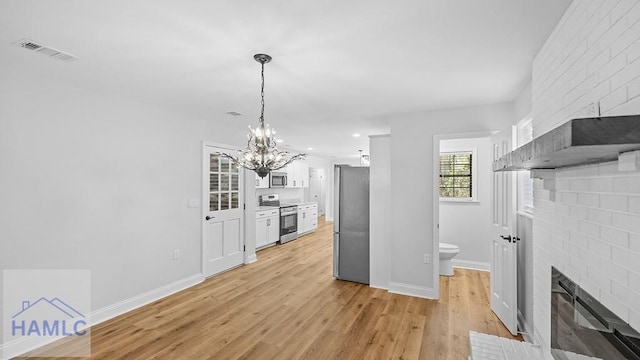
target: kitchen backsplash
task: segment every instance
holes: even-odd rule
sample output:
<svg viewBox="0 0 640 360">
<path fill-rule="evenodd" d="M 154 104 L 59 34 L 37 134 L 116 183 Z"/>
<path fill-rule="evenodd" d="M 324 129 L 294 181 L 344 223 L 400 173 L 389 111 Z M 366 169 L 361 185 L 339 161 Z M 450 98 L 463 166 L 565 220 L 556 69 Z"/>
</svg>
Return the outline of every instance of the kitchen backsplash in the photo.
<svg viewBox="0 0 640 360">
<path fill-rule="evenodd" d="M 293 188 L 289 189 L 285 188 L 270 188 L 268 189 L 256 189 L 256 196 L 255 201 L 256 205 L 259 205 L 259 196 L 266 194 L 278 194 L 280 199 L 281 203 L 290 203 L 301 202 L 305 201 L 304 196 L 304 188 Z"/>
</svg>

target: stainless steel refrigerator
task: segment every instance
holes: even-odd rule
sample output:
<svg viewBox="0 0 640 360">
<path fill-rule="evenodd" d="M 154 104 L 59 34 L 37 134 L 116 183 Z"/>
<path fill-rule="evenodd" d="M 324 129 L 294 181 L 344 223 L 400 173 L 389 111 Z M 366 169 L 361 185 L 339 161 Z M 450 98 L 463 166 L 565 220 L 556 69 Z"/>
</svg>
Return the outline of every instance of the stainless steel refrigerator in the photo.
<svg viewBox="0 0 640 360">
<path fill-rule="evenodd" d="M 369 253 L 369 167 L 353 167 L 346 165 L 335 165 L 334 232 L 334 276 L 338 279 L 370 284 Z"/>
</svg>

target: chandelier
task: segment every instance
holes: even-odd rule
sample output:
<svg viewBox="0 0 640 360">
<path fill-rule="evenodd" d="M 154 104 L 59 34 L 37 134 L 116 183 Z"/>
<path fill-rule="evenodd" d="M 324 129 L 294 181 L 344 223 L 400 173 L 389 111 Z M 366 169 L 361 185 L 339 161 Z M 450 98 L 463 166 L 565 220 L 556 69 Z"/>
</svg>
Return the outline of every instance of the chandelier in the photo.
<svg viewBox="0 0 640 360">
<path fill-rule="evenodd" d="M 264 54 L 255 54 L 254 59 L 261 64 L 262 69 L 261 74 L 262 85 L 261 86 L 261 112 L 259 120 L 259 125 L 254 129 L 249 125 L 249 132 L 247 136 L 248 141 L 245 150 L 238 150 L 238 157 L 225 153 L 219 153 L 239 166 L 256 172 L 257 175 L 263 178 L 271 172 L 282 168 L 294 161 L 305 158 L 306 154 L 299 154 L 289 157 L 289 152 L 277 149 L 276 131 L 270 128 L 264 121 L 264 65 L 272 60 L 271 56 Z"/>
</svg>

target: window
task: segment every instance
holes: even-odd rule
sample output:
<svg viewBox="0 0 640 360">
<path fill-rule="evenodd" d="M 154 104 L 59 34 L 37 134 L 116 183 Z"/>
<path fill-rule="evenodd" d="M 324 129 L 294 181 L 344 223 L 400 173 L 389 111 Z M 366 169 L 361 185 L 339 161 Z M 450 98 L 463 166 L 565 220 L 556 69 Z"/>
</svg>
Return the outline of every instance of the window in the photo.
<svg viewBox="0 0 640 360">
<path fill-rule="evenodd" d="M 518 211 L 522 211 L 530 213 L 533 211 L 533 181 L 530 177 L 530 171 L 519 171 L 517 177 L 518 199 L 517 203 L 518 207 Z M 519 147 L 529 142 L 533 139 L 533 133 L 532 118 L 529 116 L 522 120 L 514 127 L 515 147 Z"/>
<path fill-rule="evenodd" d="M 473 200 L 473 179 L 473 152 L 469 151 L 461 152 L 449 152 L 440 154 L 440 197 L 450 199 Z"/>
<path fill-rule="evenodd" d="M 209 184 L 210 196 L 209 211 L 214 211 L 234 209 L 239 208 L 239 169 L 237 165 L 225 158 L 215 154 L 210 154 L 210 171 Z"/>
</svg>

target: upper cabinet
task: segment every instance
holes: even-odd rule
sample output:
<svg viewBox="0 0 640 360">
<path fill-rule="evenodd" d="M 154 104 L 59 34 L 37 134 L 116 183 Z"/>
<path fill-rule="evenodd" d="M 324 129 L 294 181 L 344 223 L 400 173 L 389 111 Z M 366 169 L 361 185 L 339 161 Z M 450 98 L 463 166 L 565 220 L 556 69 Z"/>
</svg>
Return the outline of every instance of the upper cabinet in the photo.
<svg viewBox="0 0 640 360">
<path fill-rule="evenodd" d="M 287 188 L 309 188 L 309 166 L 307 162 L 299 160 L 287 165 L 284 170 L 287 172 L 288 179 L 287 180 Z"/>
<path fill-rule="evenodd" d="M 260 178 L 256 173 L 254 173 L 255 179 L 255 187 L 258 188 L 268 188 L 270 187 L 269 180 L 269 175 L 265 176 L 264 178 Z"/>
<path fill-rule="evenodd" d="M 286 188 L 309 188 L 309 165 L 306 161 L 298 160 L 277 171 L 287 173 L 287 183 Z M 269 175 L 264 178 L 260 178 L 254 173 L 255 178 L 254 179 L 255 187 L 258 189 L 270 188 L 270 184 Z"/>
</svg>

